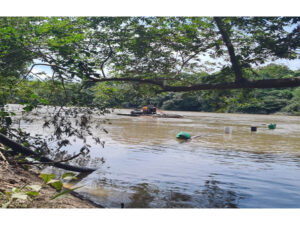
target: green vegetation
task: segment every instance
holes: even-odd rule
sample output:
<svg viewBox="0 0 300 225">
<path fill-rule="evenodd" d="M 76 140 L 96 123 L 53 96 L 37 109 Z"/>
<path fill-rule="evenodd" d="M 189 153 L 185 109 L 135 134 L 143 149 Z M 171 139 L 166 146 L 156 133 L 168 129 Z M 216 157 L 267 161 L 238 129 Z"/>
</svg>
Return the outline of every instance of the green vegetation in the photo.
<svg viewBox="0 0 300 225">
<path fill-rule="evenodd" d="M 229 17 L 225 18 L 199 17 L 37 17 L 0 17 L 0 37 L 1 41 L 0 52 L 0 105 L 11 103 L 27 104 L 25 110 L 29 111 L 37 105 L 80 106 L 96 107 L 102 109 L 106 107 L 139 107 L 150 102 L 163 109 L 220 112 L 268 113 L 285 112 L 297 114 L 299 110 L 298 102 L 299 96 L 297 89 L 292 89 L 299 86 L 299 71 L 292 71 L 286 67 L 272 64 L 262 67 L 266 62 L 277 59 L 296 59 L 299 54 L 300 41 L 300 17 Z M 45 78 L 45 72 L 35 72 L 39 66 L 48 67 L 51 74 L 42 82 L 41 77 Z M 253 88 L 273 87 L 278 89 L 253 89 Z"/>
<path fill-rule="evenodd" d="M 114 84 L 106 82 L 93 84 L 90 87 L 82 88 L 82 83 L 76 82 L 65 83 L 64 88 L 60 82 L 33 80 L 26 80 L 20 81 L 19 85 L 10 85 L 9 79 L 5 84 L 0 87 L 1 94 L 7 103 L 23 104 L 27 104 L 26 107 L 32 106 L 33 107 L 39 104 L 44 105 L 60 105 L 75 106 L 121 108 L 139 108 L 146 104 L 151 103 L 162 109 L 169 110 L 216 112 L 269 114 L 276 113 L 287 113 L 293 115 L 299 115 L 300 111 L 300 88 L 270 89 L 258 89 L 224 90 L 198 91 L 183 93 L 162 93 L 158 94 L 148 85 L 121 83 Z M 252 74 L 249 73 L 248 78 L 254 79 L 253 74 L 259 79 L 271 79 L 289 77 L 296 77 L 300 75 L 300 71 L 293 71 L 282 65 L 271 64 L 254 70 Z M 199 79 L 209 82 L 214 82 L 219 79 L 219 72 L 211 75 L 201 73 Z"/>
<path fill-rule="evenodd" d="M 43 185 L 35 184 L 30 185 L 24 184 L 21 188 L 17 188 L 15 187 L 10 190 L 12 191 L 7 191 L 3 194 L 0 190 L 0 200 L 4 199 L 5 203 L 2 204 L 2 208 L 8 208 L 10 205 L 19 200 L 27 202 L 28 206 L 31 202 L 35 200 L 37 196 L 39 196 L 40 192 L 42 188 L 45 188 L 45 185 L 49 185 L 56 189 L 57 193 L 49 199 L 53 200 L 69 193 L 80 188 L 81 187 L 69 188 L 63 188 L 63 180 L 72 179 L 77 179 L 75 175 L 75 174 L 68 172 L 63 174 L 60 180 L 56 180 L 54 174 L 40 174 L 40 176 L 43 180 L 44 184 Z"/>
</svg>

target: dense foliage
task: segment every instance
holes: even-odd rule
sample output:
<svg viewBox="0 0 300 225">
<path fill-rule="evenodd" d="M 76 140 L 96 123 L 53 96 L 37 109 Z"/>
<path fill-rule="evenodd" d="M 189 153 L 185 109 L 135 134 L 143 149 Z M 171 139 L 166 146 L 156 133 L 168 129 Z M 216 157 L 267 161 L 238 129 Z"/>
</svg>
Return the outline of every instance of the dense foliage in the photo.
<svg viewBox="0 0 300 225">
<path fill-rule="evenodd" d="M 9 17 L 0 19 L 0 37 L 1 41 L 0 54 L 0 75 L 5 77 L 10 76 L 40 76 L 33 70 L 38 66 L 43 65 L 53 69 L 52 78 L 58 80 L 63 83 L 75 79 L 86 82 L 125 81 L 144 83 L 155 85 L 161 91 L 180 91 L 207 90 L 217 83 L 225 81 L 240 83 L 238 85 L 228 85 L 227 89 L 246 87 L 245 81 L 250 81 L 248 86 L 253 87 L 252 78 L 257 79 L 252 71 L 255 65 L 262 65 L 266 62 L 277 59 L 296 59 L 300 49 L 300 17 L 229 17 L 225 18 L 215 17 L 76 17 Z M 219 79 L 209 82 L 210 86 L 197 86 L 194 90 L 190 87 L 196 84 L 207 84 L 206 80 L 201 79 L 201 73 L 212 73 L 212 71 L 219 71 Z M 284 87 L 299 86 L 299 81 L 286 79 Z M 271 83 L 277 87 L 284 83 L 284 81 Z M 270 81 L 262 83 L 260 87 L 266 87 Z M 216 89 L 222 89 L 219 85 Z M 175 88 L 184 86 L 186 88 Z"/>
<path fill-rule="evenodd" d="M 78 82 L 65 83 L 64 87 L 60 82 L 34 80 L 26 80 L 20 81 L 8 77 L 0 88 L 0 98 L 7 103 L 25 104 L 29 103 L 36 104 L 43 104 L 43 99 L 47 99 L 47 104 L 54 105 L 85 106 L 90 107 L 129 108 L 141 108 L 143 105 L 151 103 L 162 109 L 169 110 L 203 111 L 208 112 L 230 112 L 267 114 L 276 113 L 288 113 L 297 116 L 300 112 L 300 88 L 270 89 L 232 90 L 197 91 L 185 93 L 172 93 L 172 92 L 157 94 L 153 88 L 148 85 L 121 83 L 115 84 L 106 82 L 93 85 L 89 87 L 82 87 L 82 83 Z M 254 72 L 259 79 L 266 79 L 288 77 L 295 77 L 300 75 L 300 71 L 293 71 L 285 66 L 270 64 L 270 65 L 257 69 Z M 213 74 L 201 74 L 201 79 L 211 82 L 219 79 L 219 73 Z M 14 84 L 19 82 L 19 86 Z"/>
</svg>

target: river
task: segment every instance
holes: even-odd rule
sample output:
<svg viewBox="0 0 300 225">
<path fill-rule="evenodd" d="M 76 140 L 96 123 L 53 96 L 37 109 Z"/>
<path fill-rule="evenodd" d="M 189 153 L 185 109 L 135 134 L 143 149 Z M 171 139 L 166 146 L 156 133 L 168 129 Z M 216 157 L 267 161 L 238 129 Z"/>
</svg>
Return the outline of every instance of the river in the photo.
<svg viewBox="0 0 300 225">
<path fill-rule="evenodd" d="M 104 148 L 98 145 L 92 145 L 91 158 L 88 165 L 98 167 L 97 171 L 79 180 L 77 184 L 85 186 L 77 191 L 108 208 L 120 208 L 122 202 L 126 208 L 272 208 L 300 208 L 300 117 L 273 115 L 228 114 L 216 113 L 186 112 L 167 112 L 185 116 L 180 119 L 143 117 L 130 117 L 115 115 L 119 113 L 129 113 L 131 110 L 116 110 L 111 114 L 106 115 L 111 124 L 104 125 L 109 134 L 99 131 L 94 131 L 106 142 Z M 189 132 L 192 136 L 200 134 L 199 138 L 183 142 L 176 140 L 175 135 L 181 131 Z M 274 131 L 266 128 L 269 123 L 276 123 L 277 127 Z M 231 134 L 224 134 L 224 127 L 231 127 Z M 250 126 L 257 126 L 257 132 L 250 132 Z M 75 143 L 68 151 L 74 151 L 78 149 Z M 33 125 L 27 124 L 24 128 L 33 130 Z"/>
</svg>

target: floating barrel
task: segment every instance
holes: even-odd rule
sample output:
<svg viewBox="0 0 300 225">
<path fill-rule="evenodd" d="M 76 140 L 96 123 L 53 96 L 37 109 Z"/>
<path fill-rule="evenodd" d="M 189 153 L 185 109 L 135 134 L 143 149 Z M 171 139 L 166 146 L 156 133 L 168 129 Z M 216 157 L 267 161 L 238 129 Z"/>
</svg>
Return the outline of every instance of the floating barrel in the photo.
<svg viewBox="0 0 300 225">
<path fill-rule="evenodd" d="M 251 126 L 251 132 L 256 132 L 257 131 L 257 127 L 255 126 Z"/>
<path fill-rule="evenodd" d="M 189 133 L 181 131 L 182 132 L 179 132 L 176 136 L 176 138 L 181 139 L 190 139 L 191 137 L 191 135 Z"/>
</svg>

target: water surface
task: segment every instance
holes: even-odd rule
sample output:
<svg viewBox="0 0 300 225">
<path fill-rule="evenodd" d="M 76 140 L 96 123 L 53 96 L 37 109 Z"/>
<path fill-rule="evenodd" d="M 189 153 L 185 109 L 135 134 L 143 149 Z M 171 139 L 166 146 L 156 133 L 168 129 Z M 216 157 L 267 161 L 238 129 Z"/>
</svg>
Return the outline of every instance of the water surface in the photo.
<svg viewBox="0 0 300 225">
<path fill-rule="evenodd" d="M 119 208 L 122 202 L 127 207 L 134 207 L 141 208 L 146 207 L 163 208 L 168 207 L 201 208 L 206 207 L 213 208 L 220 207 L 257 208 L 300 208 L 300 117 L 269 115 L 223 114 L 191 112 L 167 112 L 184 115 L 182 119 L 119 116 L 115 113 L 129 113 L 130 110 L 116 110 L 113 114 L 107 115 L 111 123 L 103 126 L 109 131 L 108 135 L 96 129 L 94 133 L 106 141 L 105 148 L 93 144 L 89 164 L 98 167 L 97 171 L 81 179 L 78 185 L 85 185 L 79 192 L 100 203 L 106 207 L 114 207 Z M 202 137 L 186 142 L 179 142 L 174 136 L 180 131 L 185 131 Z M 267 128 L 268 123 L 276 123 L 277 127 L 274 131 Z M 232 131 L 231 135 L 224 133 L 224 127 L 230 127 Z M 258 131 L 254 133 L 250 131 L 250 126 L 258 126 Z M 69 151 L 79 150 L 76 143 Z M 28 129 L 34 130 L 33 125 L 28 125 Z M 101 119 L 95 117 L 95 122 Z"/>
</svg>

